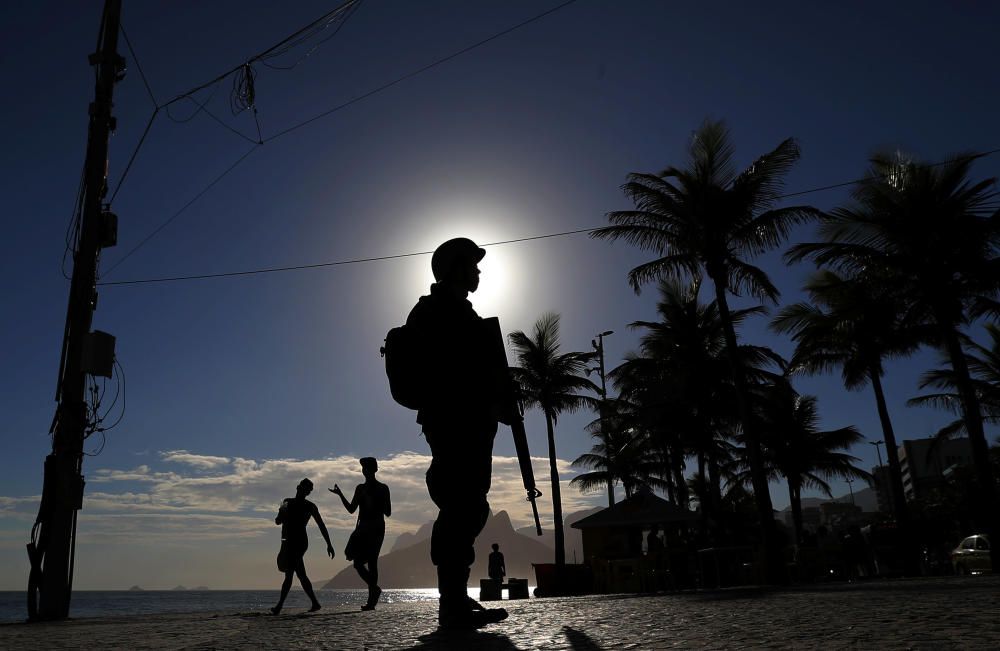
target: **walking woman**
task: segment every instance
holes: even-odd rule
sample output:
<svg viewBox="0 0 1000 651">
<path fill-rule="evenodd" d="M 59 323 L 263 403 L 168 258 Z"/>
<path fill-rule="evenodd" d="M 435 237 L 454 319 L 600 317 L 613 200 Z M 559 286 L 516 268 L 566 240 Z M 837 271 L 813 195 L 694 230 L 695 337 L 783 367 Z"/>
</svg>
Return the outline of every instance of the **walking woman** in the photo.
<svg viewBox="0 0 1000 651">
<path fill-rule="evenodd" d="M 364 483 L 356 487 L 352 500 L 348 502 L 338 485 L 329 490 L 340 497 L 347 511 L 352 514 L 358 509 L 359 513 L 356 529 L 350 537 L 344 551 L 346 559 L 353 562 L 355 568 L 361 578 L 368 586 L 368 601 L 360 610 L 373 610 L 382 591 L 378 584 L 378 558 L 385 534 L 385 518 L 391 515 L 390 493 L 388 487 L 374 479 L 378 469 L 377 460 L 373 457 L 360 458 L 361 469 L 365 479 Z"/>
</svg>

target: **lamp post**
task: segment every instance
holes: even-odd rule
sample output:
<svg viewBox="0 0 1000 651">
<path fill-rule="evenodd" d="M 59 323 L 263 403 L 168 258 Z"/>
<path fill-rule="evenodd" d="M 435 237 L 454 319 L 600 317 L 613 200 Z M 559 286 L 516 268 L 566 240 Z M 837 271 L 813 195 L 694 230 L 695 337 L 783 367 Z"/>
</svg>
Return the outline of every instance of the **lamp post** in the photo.
<svg viewBox="0 0 1000 651">
<path fill-rule="evenodd" d="M 600 393 L 599 416 L 601 436 L 605 449 L 608 477 L 608 494 L 609 508 L 615 504 L 614 486 L 614 479 L 611 473 L 612 468 L 611 447 L 605 429 L 605 413 L 606 391 L 603 338 L 614 333 L 611 329 L 598 334 L 591 343 L 598 355 L 599 365 L 597 371 L 600 378 Z"/>
<path fill-rule="evenodd" d="M 875 446 L 877 452 L 878 458 L 878 464 L 881 469 L 882 465 L 883 465 L 881 455 L 880 448 L 884 443 L 883 441 L 879 440 L 877 441 L 870 441 L 869 444 Z"/>
<path fill-rule="evenodd" d="M 879 505 L 880 511 L 883 507 L 881 500 L 885 500 L 888 504 L 892 505 L 892 486 L 891 482 L 886 481 L 886 475 L 883 464 L 881 454 L 881 446 L 885 443 L 879 439 L 878 441 L 869 441 L 869 444 L 875 446 L 878 457 L 878 469 L 876 485 L 875 486 L 877 493 L 880 497 L 880 503 Z M 891 506 L 890 508 L 886 510 L 891 510 Z"/>
</svg>

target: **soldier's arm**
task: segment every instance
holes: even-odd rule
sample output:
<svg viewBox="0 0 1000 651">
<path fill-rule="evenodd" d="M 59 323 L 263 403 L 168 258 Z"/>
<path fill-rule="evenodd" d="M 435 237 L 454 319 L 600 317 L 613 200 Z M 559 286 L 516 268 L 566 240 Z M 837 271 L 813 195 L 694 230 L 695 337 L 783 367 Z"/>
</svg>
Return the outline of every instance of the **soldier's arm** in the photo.
<svg viewBox="0 0 1000 651">
<path fill-rule="evenodd" d="M 384 496 L 383 513 L 385 517 L 391 517 L 391 504 L 390 493 L 388 487 L 384 485 Z"/>
</svg>

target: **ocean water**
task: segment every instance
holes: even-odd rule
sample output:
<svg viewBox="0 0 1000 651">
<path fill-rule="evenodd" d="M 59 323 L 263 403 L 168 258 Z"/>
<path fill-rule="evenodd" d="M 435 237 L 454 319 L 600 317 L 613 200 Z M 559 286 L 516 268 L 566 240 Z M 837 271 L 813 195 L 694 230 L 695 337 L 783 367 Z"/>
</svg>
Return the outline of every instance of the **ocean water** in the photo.
<svg viewBox="0 0 1000 651">
<path fill-rule="evenodd" d="M 73 618 L 192 612 L 246 613 L 265 612 L 277 602 L 280 590 L 170 590 L 164 591 L 145 590 L 141 591 L 73 591 L 69 615 Z M 0 591 L 0 622 L 7 623 L 27 620 L 26 591 Z M 317 597 L 325 609 L 362 606 L 367 598 L 367 590 L 332 590 L 316 590 Z M 437 588 L 425 589 L 385 589 L 380 600 L 387 603 L 438 600 Z M 285 611 L 300 611 L 310 606 L 307 598 L 296 582 L 284 604 Z"/>
</svg>

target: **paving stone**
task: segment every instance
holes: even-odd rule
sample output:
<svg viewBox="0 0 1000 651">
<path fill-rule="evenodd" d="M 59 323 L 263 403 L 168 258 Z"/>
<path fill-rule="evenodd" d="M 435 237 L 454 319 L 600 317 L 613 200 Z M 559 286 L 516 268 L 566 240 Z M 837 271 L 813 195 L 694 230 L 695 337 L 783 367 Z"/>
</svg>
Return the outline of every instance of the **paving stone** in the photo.
<svg viewBox="0 0 1000 651">
<path fill-rule="evenodd" d="M 331 609 L 312 614 L 291 612 L 277 617 L 255 613 L 206 613 L 94 618 L 50 623 L 0 625 L 0 649 L 324 649 L 378 651 L 402 649 L 426 650 L 481 649 L 487 651 L 655 649 L 1000 649 L 1000 575 L 881 581 L 774 589 L 754 588 L 665 594 L 650 596 L 603 595 L 504 602 L 511 616 L 506 621 L 477 632 L 446 633 L 437 631 L 435 602 L 383 604 L 374 612 Z"/>
</svg>

